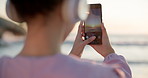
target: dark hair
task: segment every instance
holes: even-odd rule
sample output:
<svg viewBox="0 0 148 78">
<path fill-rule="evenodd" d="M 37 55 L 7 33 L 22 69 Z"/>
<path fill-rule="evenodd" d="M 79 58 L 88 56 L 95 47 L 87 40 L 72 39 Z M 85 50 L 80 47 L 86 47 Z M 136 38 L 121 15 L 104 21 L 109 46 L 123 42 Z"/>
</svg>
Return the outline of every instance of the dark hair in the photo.
<svg viewBox="0 0 148 78">
<path fill-rule="evenodd" d="M 22 19 L 26 19 L 26 18 L 35 16 L 37 14 L 45 14 L 54 10 L 57 6 L 63 2 L 63 0 L 10 0 L 16 9 L 19 15 Z"/>
</svg>

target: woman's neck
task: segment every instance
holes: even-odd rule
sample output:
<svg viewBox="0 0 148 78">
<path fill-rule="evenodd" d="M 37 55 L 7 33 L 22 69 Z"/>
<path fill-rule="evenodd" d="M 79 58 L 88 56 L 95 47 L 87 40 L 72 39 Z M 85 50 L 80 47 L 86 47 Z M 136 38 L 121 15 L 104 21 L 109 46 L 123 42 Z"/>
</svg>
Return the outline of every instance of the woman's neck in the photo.
<svg viewBox="0 0 148 78">
<path fill-rule="evenodd" d="M 26 39 L 25 44 L 23 49 L 19 55 L 24 56 L 42 56 L 53 55 L 60 52 L 60 48 L 62 41 L 63 38 L 61 37 L 63 36 L 62 29 L 62 22 L 61 24 L 60 19 L 56 19 L 54 16 L 54 19 L 50 20 L 50 23 L 49 21 L 48 23 L 49 20 L 45 19 L 45 20 L 42 18 L 37 19 L 30 23 L 28 23 L 28 33 Z"/>
</svg>

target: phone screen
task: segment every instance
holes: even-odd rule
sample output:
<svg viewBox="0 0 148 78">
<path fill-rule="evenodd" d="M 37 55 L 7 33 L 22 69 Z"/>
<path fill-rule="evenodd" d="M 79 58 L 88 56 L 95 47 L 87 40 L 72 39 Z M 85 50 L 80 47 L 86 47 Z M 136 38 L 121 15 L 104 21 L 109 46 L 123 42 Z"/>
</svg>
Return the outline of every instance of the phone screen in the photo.
<svg viewBox="0 0 148 78">
<path fill-rule="evenodd" d="M 96 36 L 96 39 L 89 44 L 102 44 L 102 32 L 101 28 L 102 18 L 102 13 L 101 4 L 90 4 L 90 11 L 88 12 L 88 16 L 84 23 L 85 27 L 85 39 L 87 39 L 91 37 L 92 36 Z"/>
</svg>

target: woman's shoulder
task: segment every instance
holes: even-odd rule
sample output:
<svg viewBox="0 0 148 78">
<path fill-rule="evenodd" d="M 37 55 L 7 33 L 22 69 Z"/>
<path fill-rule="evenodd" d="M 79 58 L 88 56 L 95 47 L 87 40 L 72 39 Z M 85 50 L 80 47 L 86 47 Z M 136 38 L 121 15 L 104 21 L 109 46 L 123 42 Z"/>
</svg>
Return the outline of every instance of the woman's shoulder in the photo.
<svg viewBox="0 0 148 78">
<path fill-rule="evenodd" d="M 105 78 L 109 77 L 116 78 L 116 73 L 115 73 L 113 68 L 109 66 L 106 66 L 102 64 L 100 64 L 96 62 L 87 60 L 83 60 L 73 55 L 68 56 L 68 55 L 61 54 L 57 54 L 53 56 L 49 56 L 41 58 L 37 58 L 29 57 L 31 58 L 25 57 L 16 57 L 14 58 L 6 56 L 0 58 L 0 70 L 2 67 L 3 69 L 5 65 L 10 65 L 9 68 L 14 68 L 9 64 L 15 63 L 15 65 L 20 65 L 20 63 L 24 65 L 30 64 L 34 64 L 32 68 L 39 67 L 37 66 L 42 66 L 42 68 L 50 68 L 55 69 L 53 70 L 64 74 L 67 75 L 68 72 L 70 76 L 78 76 L 85 78 L 102 78 L 106 77 Z M 108 73 L 108 75 L 105 74 Z"/>
<path fill-rule="evenodd" d="M 97 62 L 92 60 L 82 59 L 81 59 L 78 57 L 74 55 L 68 55 L 70 56 L 64 55 L 63 55 L 65 59 L 65 62 L 66 60 L 69 64 L 73 64 L 70 66 L 76 65 L 74 66 L 78 66 L 82 68 L 89 69 L 97 69 L 101 70 L 102 68 L 105 69 L 110 69 L 114 68 L 111 66 L 105 65 L 107 64 Z"/>
<path fill-rule="evenodd" d="M 64 56 L 66 60 L 67 61 L 65 65 L 67 65 L 67 67 L 71 70 L 76 71 L 74 72 L 85 74 L 86 77 L 91 76 L 93 76 L 93 78 L 98 78 L 96 77 L 101 78 L 110 78 L 108 77 L 114 78 L 118 78 L 117 74 L 116 76 L 115 68 L 111 66 L 109 66 L 105 64 L 100 63 L 93 61 L 80 59 L 77 57 L 73 55 L 68 56 L 64 55 Z M 108 75 L 105 74 L 108 73 Z"/>
<path fill-rule="evenodd" d="M 91 68 L 97 68 L 95 67 L 100 68 L 113 68 L 110 66 L 105 65 L 107 64 L 100 63 L 96 61 L 84 59 L 80 59 L 79 57 L 72 55 L 68 56 L 67 57 L 70 63 L 71 62 L 74 64 L 76 64 L 83 67 L 89 68 L 93 69 Z"/>
</svg>

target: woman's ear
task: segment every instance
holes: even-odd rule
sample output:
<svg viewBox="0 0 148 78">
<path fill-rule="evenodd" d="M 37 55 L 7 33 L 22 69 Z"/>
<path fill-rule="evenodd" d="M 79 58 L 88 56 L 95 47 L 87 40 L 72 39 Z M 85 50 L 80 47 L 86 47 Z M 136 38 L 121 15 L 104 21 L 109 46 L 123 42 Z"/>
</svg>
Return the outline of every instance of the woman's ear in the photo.
<svg viewBox="0 0 148 78">
<path fill-rule="evenodd" d="M 24 20 L 22 20 L 22 19 L 17 12 L 16 9 L 13 4 L 12 4 L 10 0 L 7 0 L 6 7 L 6 13 L 9 18 L 14 21 L 20 23 L 24 22 Z"/>
</svg>

